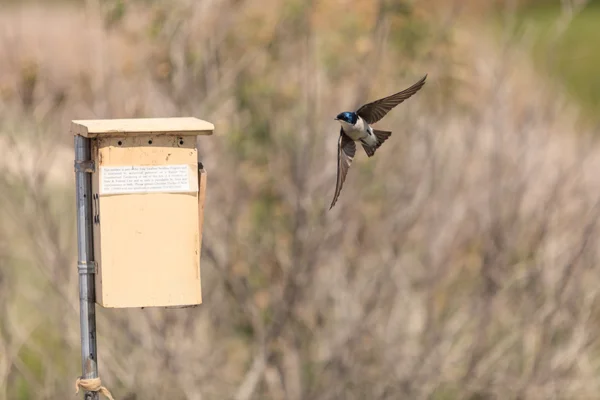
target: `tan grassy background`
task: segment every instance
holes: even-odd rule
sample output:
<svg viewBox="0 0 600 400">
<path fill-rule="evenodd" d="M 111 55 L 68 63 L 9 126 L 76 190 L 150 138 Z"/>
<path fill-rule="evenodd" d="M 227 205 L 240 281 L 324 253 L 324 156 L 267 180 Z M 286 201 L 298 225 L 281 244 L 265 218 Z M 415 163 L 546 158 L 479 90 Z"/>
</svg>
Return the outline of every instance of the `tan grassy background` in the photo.
<svg viewBox="0 0 600 400">
<path fill-rule="evenodd" d="M 600 368 L 598 246 L 600 202 L 600 155 L 594 121 L 580 116 L 581 105 L 531 59 L 534 36 L 529 29 L 515 29 L 516 3 L 497 1 L 494 7 L 473 7 L 481 2 L 304 0 L 116 1 L 1 3 L 0 11 L 0 399 L 50 399 L 74 397 L 73 383 L 80 374 L 72 142 L 68 129 L 70 119 L 169 116 L 195 116 L 215 123 L 215 137 L 199 139 L 201 158 L 210 175 L 202 259 L 204 305 L 190 310 L 98 310 L 100 375 L 117 399 L 473 399 L 580 399 L 597 397 Z M 372 160 L 358 154 L 336 208 L 327 212 L 334 188 L 338 126 L 332 118 L 340 111 L 408 86 L 428 72 L 426 87 L 377 125 L 395 133 Z M 560 20 L 551 28 L 559 35 L 581 9 L 564 2 Z"/>
</svg>

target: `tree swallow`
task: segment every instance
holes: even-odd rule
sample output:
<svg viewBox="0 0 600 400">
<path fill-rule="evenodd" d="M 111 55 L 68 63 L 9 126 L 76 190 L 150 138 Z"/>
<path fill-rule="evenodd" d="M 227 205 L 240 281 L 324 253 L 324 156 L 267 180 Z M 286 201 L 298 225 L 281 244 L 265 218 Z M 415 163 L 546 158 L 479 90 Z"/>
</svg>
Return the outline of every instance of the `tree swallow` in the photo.
<svg viewBox="0 0 600 400">
<path fill-rule="evenodd" d="M 349 168 L 353 160 L 355 154 L 356 148 L 355 142 L 359 140 L 368 157 L 372 157 L 376 151 L 391 134 L 391 131 L 374 130 L 370 125 L 375 123 L 380 120 L 393 108 L 419 91 L 424 84 L 427 77 L 427 73 L 423 78 L 410 87 L 400 92 L 364 105 L 359 108 L 356 112 L 343 112 L 337 115 L 335 119 L 341 122 L 340 136 L 338 142 L 338 151 L 337 182 L 334 196 L 330 209 L 334 206 L 339 196 Z"/>
</svg>

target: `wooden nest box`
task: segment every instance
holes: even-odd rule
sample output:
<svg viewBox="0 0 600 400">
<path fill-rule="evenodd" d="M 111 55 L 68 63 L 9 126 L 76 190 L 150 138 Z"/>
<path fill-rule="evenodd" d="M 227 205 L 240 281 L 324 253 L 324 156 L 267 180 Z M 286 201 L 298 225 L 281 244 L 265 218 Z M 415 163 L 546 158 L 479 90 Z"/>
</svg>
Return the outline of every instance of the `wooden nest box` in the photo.
<svg viewBox="0 0 600 400">
<path fill-rule="evenodd" d="M 91 140 L 92 228 L 94 247 L 96 303 L 104 307 L 116 308 L 133 307 L 175 307 L 201 304 L 200 260 L 206 181 L 206 172 L 198 161 L 197 136 L 213 134 L 214 124 L 194 118 L 150 118 L 138 119 L 76 120 L 71 123 L 71 132 Z"/>
</svg>

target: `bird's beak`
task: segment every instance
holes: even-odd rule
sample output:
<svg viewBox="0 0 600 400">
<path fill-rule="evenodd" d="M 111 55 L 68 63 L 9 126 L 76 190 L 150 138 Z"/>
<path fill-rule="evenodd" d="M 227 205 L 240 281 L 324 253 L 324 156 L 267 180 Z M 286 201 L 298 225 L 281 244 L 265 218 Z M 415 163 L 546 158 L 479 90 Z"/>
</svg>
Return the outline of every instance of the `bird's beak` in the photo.
<svg viewBox="0 0 600 400">
<path fill-rule="evenodd" d="M 335 117 L 334 120 L 339 120 L 339 118 Z"/>
</svg>

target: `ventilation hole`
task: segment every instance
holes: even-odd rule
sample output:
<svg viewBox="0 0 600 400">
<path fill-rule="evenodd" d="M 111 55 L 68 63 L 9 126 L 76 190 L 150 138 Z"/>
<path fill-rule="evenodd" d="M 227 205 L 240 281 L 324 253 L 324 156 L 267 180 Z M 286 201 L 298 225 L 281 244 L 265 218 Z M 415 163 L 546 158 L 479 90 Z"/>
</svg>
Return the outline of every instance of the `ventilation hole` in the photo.
<svg viewBox="0 0 600 400">
<path fill-rule="evenodd" d="M 150 145 L 154 142 L 150 139 L 149 141 L 148 141 L 149 146 Z"/>
<path fill-rule="evenodd" d="M 185 142 L 181 139 L 179 142 L 180 145 L 183 145 L 184 143 Z"/>
<path fill-rule="evenodd" d="M 122 145 L 122 141 L 118 141 L 118 145 L 121 146 Z"/>
</svg>

